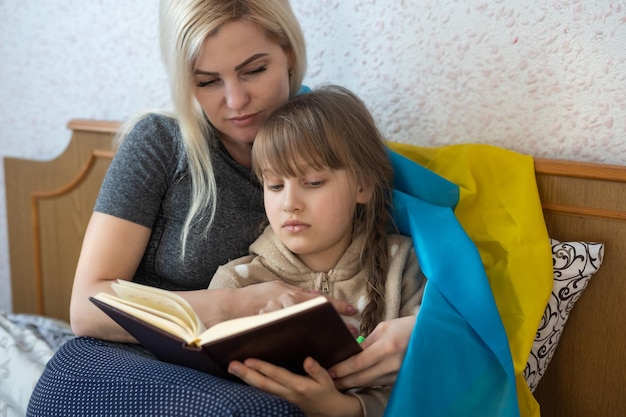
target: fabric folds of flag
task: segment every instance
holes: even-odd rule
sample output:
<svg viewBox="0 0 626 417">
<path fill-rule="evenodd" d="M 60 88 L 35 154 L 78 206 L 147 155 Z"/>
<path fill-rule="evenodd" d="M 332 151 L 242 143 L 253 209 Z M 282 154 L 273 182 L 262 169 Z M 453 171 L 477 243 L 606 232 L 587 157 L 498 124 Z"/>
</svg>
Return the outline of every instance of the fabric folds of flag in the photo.
<svg viewBox="0 0 626 417">
<path fill-rule="evenodd" d="M 390 144 L 391 148 L 411 157 L 410 159 L 390 150 L 390 155 L 395 171 L 394 188 L 394 219 L 401 232 L 412 237 L 421 266 L 428 279 L 423 300 L 406 356 L 386 412 L 386 417 L 405 416 L 525 416 L 538 416 L 538 408 L 521 375 L 531 344 L 551 287 L 551 265 L 547 235 L 541 214 L 534 211 L 535 201 L 531 202 L 531 219 L 527 218 L 528 207 L 524 207 L 523 215 L 516 214 L 517 207 L 508 207 L 522 195 L 500 201 L 504 215 L 494 216 L 495 225 L 488 226 L 472 217 L 472 209 L 485 207 L 484 198 L 477 204 L 472 192 L 456 184 L 466 182 L 465 175 L 481 182 L 492 173 L 457 163 L 470 156 L 496 157 L 496 165 L 508 164 L 507 158 L 517 160 L 519 154 L 506 154 L 502 161 L 502 149 L 477 145 L 457 145 L 444 149 L 445 159 L 461 167 L 451 174 L 448 168 L 435 164 L 435 169 L 423 167 L 424 163 L 436 157 L 422 148 Z M 482 242 L 503 239 L 503 249 L 514 249 L 519 245 L 519 228 L 527 224 L 539 229 L 530 240 L 539 243 L 529 250 L 540 252 L 545 238 L 545 257 L 539 256 L 538 263 L 544 267 L 538 275 L 543 284 L 533 294 L 526 292 L 517 275 L 508 271 L 518 263 L 516 257 L 509 254 L 493 256 Z M 482 183 L 482 193 L 492 191 Z M 525 248 L 519 257 L 525 258 L 529 249 Z M 448 179 L 438 175 L 437 170 L 444 172 Z"/>
</svg>

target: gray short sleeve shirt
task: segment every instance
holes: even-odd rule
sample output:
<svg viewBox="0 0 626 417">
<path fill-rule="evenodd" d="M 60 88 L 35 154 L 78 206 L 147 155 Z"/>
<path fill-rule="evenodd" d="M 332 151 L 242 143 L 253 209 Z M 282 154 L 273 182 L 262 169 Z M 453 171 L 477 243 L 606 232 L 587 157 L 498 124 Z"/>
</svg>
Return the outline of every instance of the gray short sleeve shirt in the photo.
<svg viewBox="0 0 626 417">
<path fill-rule="evenodd" d="M 149 243 L 134 279 L 137 282 L 168 289 L 183 290 L 206 288 L 217 267 L 233 259 L 247 254 L 249 246 L 262 231 L 261 225 L 265 217 L 261 188 L 253 177 L 250 169 L 242 166 L 233 160 L 220 143 L 213 147 L 212 158 L 218 191 L 215 221 L 209 232 L 205 233 L 206 220 L 201 220 L 192 225 L 187 243 L 185 260 L 181 261 L 181 233 L 188 211 L 191 195 L 191 183 L 179 128 L 175 120 L 165 116 L 152 114 L 139 121 L 117 151 L 106 175 L 95 206 L 96 211 L 112 215 L 147 227 L 152 230 Z"/>
</svg>

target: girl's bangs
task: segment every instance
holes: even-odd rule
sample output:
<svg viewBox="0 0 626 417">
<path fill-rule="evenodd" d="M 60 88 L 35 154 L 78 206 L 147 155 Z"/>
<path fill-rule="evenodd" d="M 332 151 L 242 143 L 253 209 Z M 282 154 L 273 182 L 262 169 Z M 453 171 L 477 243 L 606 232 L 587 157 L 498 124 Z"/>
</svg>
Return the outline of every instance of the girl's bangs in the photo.
<svg viewBox="0 0 626 417">
<path fill-rule="evenodd" d="M 274 125 L 270 132 L 263 132 L 256 138 L 253 153 L 257 174 L 268 171 L 283 177 L 293 177 L 304 174 L 307 169 L 321 170 L 326 168 L 335 169 L 341 169 L 339 161 L 334 152 L 330 149 L 329 141 L 323 140 L 314 132 L 289 123 L 285 123 L 281 125 Z"/>
</svg>

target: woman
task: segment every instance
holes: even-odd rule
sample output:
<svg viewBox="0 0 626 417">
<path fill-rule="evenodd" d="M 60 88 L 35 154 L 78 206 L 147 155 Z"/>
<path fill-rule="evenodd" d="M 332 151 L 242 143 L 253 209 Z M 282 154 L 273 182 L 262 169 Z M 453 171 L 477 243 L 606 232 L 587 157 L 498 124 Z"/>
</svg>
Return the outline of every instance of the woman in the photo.
<svg viewBox="0 0 626 417">
<path fill-rule="evenodd" d="M 114 343 L 134 340 L 88 301 L 88 295 L 110 290 L 109 283 L 116 278 L 130 280 L 178 291 L 188 300 L 207 325 L 226 319 L 276 308 L 307 299 L 312 295 L 276 281 L 240 289 L 206 290 L 216 268 L 231 259 L 245 255 L 249 244 L 257 237 L 264 214 L 261 188 L 250 178 L 250 150 L 257 131 L 269 113 L 299 91 L 306 64 L 303 34 L 287 0 L 229 1 L 197 0 L 162 0 L 161 5 L 161 50 L 170 79 L 174 116 L 152 114 L 144 116 L 125 133 L 104 182 L 85 237 L 76 272 L 71 304 L 71 324 L 78 338 L 65 345 L 49 363 L 30 400 L 29 415 L 89 415 L 89 408 L 97 415 L 129 414 L 124 404 L 133 403 L 135 414 L 154 414 L 154 406 L 164 413 L 189 415 L 234 413 L 226 404 L 234 397 L 247 415 L 297 412 L 294 406 L 245 386 L 234 384 L 186 369 L 155 361 L 139 345 Z M 339 388 L 386 384 L 395 379 L 415 320 L 410 317 L 382 323 L 364 343 L 365 351 L 331 369 Z M 347 315 L 355 312 L 352 306 L 334 300 L 338 312 Z"/>
</svg>

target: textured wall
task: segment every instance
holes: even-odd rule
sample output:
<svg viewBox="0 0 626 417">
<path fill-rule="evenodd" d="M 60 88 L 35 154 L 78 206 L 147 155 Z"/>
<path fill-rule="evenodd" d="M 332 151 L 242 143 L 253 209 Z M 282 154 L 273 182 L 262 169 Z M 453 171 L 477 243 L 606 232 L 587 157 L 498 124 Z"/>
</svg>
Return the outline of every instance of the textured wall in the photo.
<svg viewBox="0 0 626 417">
<path fill-rule="evenodd" d="M 389 139 L 429 146 L 470 142 L 490 143 L 537 156 L 622 164 L 626 162 L 626 3 L 603 0 L 554 0 L 542 2 L 531 0 L 451 0 L 445 3 L 425 0 L 291 0 L 307 37 L 310 67 L 305 82 L 312 86 L 332 82 L 350 87 L 366 101 Z M 157 0 L 102 0 L 53 2 L 45 0 L 0 0 L 0 156 L 51 159 L 60 154 L 70 140 L 66 122 L 73 118 L 122 119 L 140 109 L 168 106 L 169 100 L 164 74 L 157 51 Z M 3 171 L 0 189 L 0 309 L 10 309 Z"/>
<path fill-rule="evenodd" d="M 488 1 L 459 0 L 446 2 L 430 1 L 326 1 L 317 1 L 315 6 L 298 6 L 309 42 L 311 79 L 337 81 L 358 91 L 371 107 L 391 138 L 400 141 L 428 145 L 468 142 L 487 142 L 534 155 L 626 164 L 626 3 L 603 1 Z"/>
<path fill-rule="evenodd" d="M 10 156 L 46 160 L 59 156 L 68 144 L 71 132 L 65 126 L 72 118 L 88 118 L 121 120 L 143 108 L 169 106 L 168 89 L 158 50 L 158 0 L 88 0 L 68 0 L 60 1 L 38 0 L 0 0 L 0 157 Z M 11 309 L 4 176 L 3 166 L 0 172 L 0 299 L 0 310 Z"/>
</svg>

